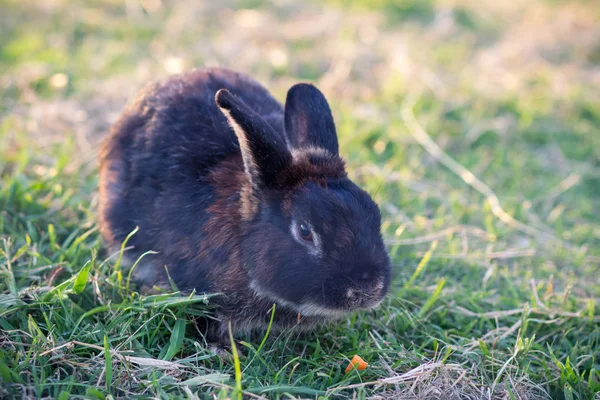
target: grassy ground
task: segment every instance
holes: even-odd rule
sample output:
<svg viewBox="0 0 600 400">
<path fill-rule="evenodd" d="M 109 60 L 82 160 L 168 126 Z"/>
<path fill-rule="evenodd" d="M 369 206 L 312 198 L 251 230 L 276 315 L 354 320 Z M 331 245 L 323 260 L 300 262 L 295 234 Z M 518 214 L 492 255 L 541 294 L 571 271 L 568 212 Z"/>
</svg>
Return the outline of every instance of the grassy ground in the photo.
<svg viewBox="0 0 600 400">
<path fill-rule="evenodd" d="M 0 396 L 78 398 L 133 397 L 236 398 L 240 395 L 273 398 L 387 398 L 600 399 L 600 9 L 595 2 L 402 0 L 304 2 L 247 0 L 215 2 L 104 1 L 0 1 L 0 381 Z M 314 80 L 328 96 L 337 119 L 341 145 L 353 175 L 380 203 L 396 279 L 389 298 L 379 310 L 352 315 L 344 322 L 304 337 L 292 332 L 270 337 L 239 337 L 239 374 L 233 364 L 204 349 L 189 320 L 207 310 L 205 297 L 141 297 L 118 270 L 119 258 L 104 251 L 95 223 L 98 143 L 128 98 L 146 81 L 193 67 L 219 64 L 253 74 L 281 99 L 292 82 Z M 347 360 L 357 353 L 371 364 L 365 371 L 344 373 Z"/>
</svg>

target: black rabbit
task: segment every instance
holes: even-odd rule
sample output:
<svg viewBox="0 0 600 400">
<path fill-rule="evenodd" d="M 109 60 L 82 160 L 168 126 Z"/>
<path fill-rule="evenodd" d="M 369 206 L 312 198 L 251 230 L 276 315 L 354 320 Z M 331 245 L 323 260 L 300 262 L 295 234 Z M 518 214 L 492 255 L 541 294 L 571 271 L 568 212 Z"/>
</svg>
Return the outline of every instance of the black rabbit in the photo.
<svg viewBox="0 0 600 400">
<path fill-rule="evenodd" d="M 288 91 L 285 109 L 259 84 L 247 76 L 224 69 L 202 69 L 155 84 L 142 91 L 114 125 L 100 155 L 100 198 L 99 221 L 102 234 L 109 246 L 117 247 L 137 225 L 140 231 L 129 240 L 133 260 L 149 249 L 159 253 L 145 257 L 135 271 L 135 279 L 146 285 L 166 285 L 168 275 L 180 290 L 223 294 L 214 299 L 219 323 L 212 325 L 211 333 L 222 338 L 230 321 L 235 332 L 267 327 L 272 305 L 276 303 L 275 326 L 279 328 L 297 326 L 307 329 L 353 310 L 373 308 L 379 304 L 387 292 L 390 280 L 390 263 L 380 233 L 381 219 L 379 209 L 368 194 L 349 180 L 339 154 L 335 126 L 328 103 L 320 91 L 310 84 L 297 84 Z"/>
</svg>

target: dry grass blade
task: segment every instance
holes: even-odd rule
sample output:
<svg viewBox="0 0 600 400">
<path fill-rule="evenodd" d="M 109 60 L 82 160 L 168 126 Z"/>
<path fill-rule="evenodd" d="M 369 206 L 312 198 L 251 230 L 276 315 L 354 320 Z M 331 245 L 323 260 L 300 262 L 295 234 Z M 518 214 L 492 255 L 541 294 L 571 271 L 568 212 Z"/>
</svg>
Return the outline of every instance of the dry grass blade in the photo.
<svg viewBox="0 0 600 400">
<path fill-rule="evenodd" d="M 536 249 L 527 249 L 525 250 L 510 250 L 499 252 L 483 253 L 457 254 L 441 253 L 433 255 L 432 254 L 432 258 L 455 259 L 484 259 L 488 260 L 495 259 L 506 259 L 528 257 L 532 257 L 536 255 Z M 417 252 L 417 256 L 422 256 L 426 254 L 425 252 Z"/>
<path fill-rule="evenodd" d="M 600 316 L 595 316 L 591 318 L 587 315 L 585 310 L 578 312 L 569 312 L 567 311 L 536 308 L 532 308 L 526 311 L 536 314 L 545 315 L 551 318 L 559 317 L 570 318 L 584 318 L 594 322 L 600 322 Z M 501 311 L 495 311 L 483 313 L 476 313 L 459 306 L 453 308 L 464 315 L 475 317 L 492 319 L 521 314 L 527 310 L 523 308 Z"/>
<path fill-rule="evenodd" d="M 166 369 L 177 369 L 185 367 L 183 364 L 151 358 L 130 356 L 124 355 L 117 351 L 111 349 L 111 354 L 117 359 L 141 366 L 147 366 Z M 100 351 L 104 350 L 101 346 L 77 341 L 70 341 L 68 342 L 48 350 L 40 353 L 40 356 L 44 356 L 57 351 L 63 348 L 71 349 L 76 345 L 91 348 Z"/>
<path fill-rule="evenodd" d="M 338 388 L 332 389 L 329 392 L 360 388 L 360 387 L 373 386 L 395 385 L 401 383 L 405 383 L 414 381 L 419 378 L 421 378 L 425 375 L 431 374 L 441 367 L 459 370 L 463 368 L 457 364 L 444 364 L 440 362 L 433 362 L 424 364 L 423 364 L 400 375 L 395 375 L 390 377 L 368 382 L 350 385 Z"/>
<path fill-rule="evenodd" d="M 398 239 L 392 238 L 386 239 L 386 243 L 390 245 L 412 245 L 431 242 L 436 240 L 440 240 L 456 233 L 485 238 L 487 240 L 493 240 L 494 236 L 476 227 L 454 226 L 441 230 L 441 231 L 418 237 L 403 239 Z"/>
<path fill-rule="evenodd" d="M 503 209 L 497 196 L 490 187 L 479 179 L 470 171 L 447 154 L 428 134 L 416 119 L 413 111 L 413 107 L 416 102 L 416 96 L 412 92 L 405 100 L 401 107 L 401 116 L 410 133 L 416 141 L 424 147 L 426 151 L 463 180 L 467 184 L 480 193 L 485 196 L 486 200 L 490 205 L 492 213 L 503 222 L 509 226 L 531 236 L 535 236 L 545 233 L 531 226 L 525 224 L 517 220 L 510 215 Z"/>
<path fill-rule="evenodd" d="M 143 366 L 148 366 L 157 368 L 168 369 L 178 369 L 184 366 L 183 365 L 175 362 L 160 360 L 152 358 L 139 357 L 129 356 L 120 356 L 122 359 L 136 365 Z"/>
</svg>

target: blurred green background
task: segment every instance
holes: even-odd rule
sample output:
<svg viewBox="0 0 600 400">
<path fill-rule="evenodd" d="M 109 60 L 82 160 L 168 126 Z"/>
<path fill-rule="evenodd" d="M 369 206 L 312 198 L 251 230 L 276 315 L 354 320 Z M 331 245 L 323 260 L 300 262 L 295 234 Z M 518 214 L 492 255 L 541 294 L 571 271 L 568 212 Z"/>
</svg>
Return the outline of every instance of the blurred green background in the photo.
<svg viewBox="0 0 600 400">
<path fill-rule="evenodd" d="M 491 398 L 550 398 L 598 399 L 600 391 L 600 51 L 600 4 L 596 1 L 518 0 L 507 2 L 488 0 L 163 1 L 159 0 L 33 1 L 0 0 L 0 291 L 0 380 L 14 384 L 1 395 L 57 396 L 210 396 L 223 398 L 240 393 L 237 383 L 248 393 L 270 397 Z M 384 233 L 393 259 L 395 282 L 389 300 L 379 312 L 354 314 L 344 323 L 292 344 L 280 338 L 257 350 L 260 340 L 247 338 L 242 378 L 235 380 L 232 366 L 201 347 L 190 332 L 177 339 L 192 312 L 186 304 L 149 302 L 121 287 L 102 246 L 95 225 L 97 170 L 96 155 L 100 142 L 126 103 L 144 83 L 194 68 L 220 65 L 253 75 L 281 101 L 291 84 L 311 80 L 328 96 L 338 127 L 341 149 L 353 178 L 372 194 L 384 214 Z M 178 361 L 185 373 L 126 362 L 92 346 L 155 359 Z M 372 365 L 366 372 L 343 375 L 346 361 L 359 351 Z M 85 291 L 74 284 L 78 273 L 86 262 L 92 261 Z M 109 368 L 111 375 L 125 374 L 119 391 L 106 382 Z M 360 384 L 396 376 L 395 385 Z M 206 374 L 220 379 L 187 381 Z M 127 313 L 138 299 L 142 311 Z"/>
</svg>

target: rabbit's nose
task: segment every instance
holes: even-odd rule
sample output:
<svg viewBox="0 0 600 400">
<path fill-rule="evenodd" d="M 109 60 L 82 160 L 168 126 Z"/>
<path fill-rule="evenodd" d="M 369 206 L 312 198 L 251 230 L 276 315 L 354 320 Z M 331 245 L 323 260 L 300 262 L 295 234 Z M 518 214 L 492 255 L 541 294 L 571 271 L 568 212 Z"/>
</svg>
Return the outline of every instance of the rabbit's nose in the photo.
<svg viewBox="0 0 600 400">
<path fill-rule="evenodd" d="M 372 300 L 376 301 L 380 301 L 384 296 L 386 291 L 385 288 L 385 284 L 383 279 L 382 278 L 378 278 L 374 283 L 374 284 L 370 290 L 370 296 Z"/>
<path fill-rule="evenodd" d="M 374 293 L 376 296 L 380 296 L 382 293 L 385 285 L 383 279 L 379 278 L 379 280 L 378 278 L 374 287 Z"/>
<path fill-rule="evenodd" d="M 357 304 L 360 302 L 361 298 L 359 291 L 349 288 L 351 289 L 347 289 L 346 294 L 347 300 L 352 304 Z"/>
</svg>

